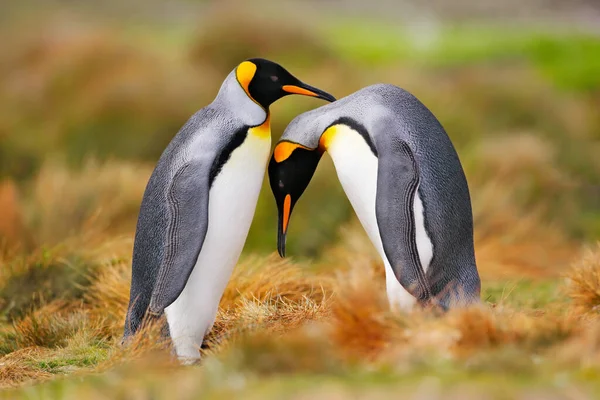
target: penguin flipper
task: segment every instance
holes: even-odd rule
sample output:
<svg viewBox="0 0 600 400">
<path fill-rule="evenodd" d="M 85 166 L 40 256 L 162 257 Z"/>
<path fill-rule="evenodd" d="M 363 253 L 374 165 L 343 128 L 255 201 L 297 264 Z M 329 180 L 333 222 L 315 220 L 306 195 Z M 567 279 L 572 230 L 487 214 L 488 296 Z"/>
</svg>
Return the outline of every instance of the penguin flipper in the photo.
<svg viewBox="0 0 600 400">
<path fill-rule="evenodd" d="M 176 172 L 168 192 L 169 214 L 168 218 L 167 239 L 165 250 L 165 256 L 159 269 L 147 312 L 152 315 L 159 315 L 178 298 L 187 283 L 202 248 L 208 227 L 208 204 L 209 184 L 207 171 L 210 167 L 198 161 L 194 161 L 184 165 Z"/>
<path fill-rule="evenodd" d="M 396 277 L 402 286 L 422 304 L 427 303 L 431 298 L 431 291 L 423 268 L 420 261 L 416 240 L 416 234 L 415 219 L 413 209 L 414 199 L 419 183 L 418 165 L 410 148 L 407 143 L 397 138 L 393 139 L 378 147 L 378 166 L 376 204 L 376 216 L 384 251 Z"/>
</svg>

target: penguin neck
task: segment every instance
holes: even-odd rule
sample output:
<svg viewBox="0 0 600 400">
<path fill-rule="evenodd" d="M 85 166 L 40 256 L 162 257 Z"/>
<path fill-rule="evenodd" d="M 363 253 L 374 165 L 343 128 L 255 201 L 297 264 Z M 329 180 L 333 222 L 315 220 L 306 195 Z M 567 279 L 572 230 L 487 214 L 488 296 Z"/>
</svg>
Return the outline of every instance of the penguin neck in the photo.
<svg viewBox="0 0 600 400">
<path fill-rule="evenodd" d="M 227 77 L 223 83 L 213 103 L 223 109 L 231 110 L 235 118 L 240 120 L 245 124 L 249 126 L 257 126 L 261 125 L 269 120 L 269 109 L 266 110 L 252 99 L 248 95 L 241 86 L 235 75 L 235 71 L 232 71 Z"/>
</svg>

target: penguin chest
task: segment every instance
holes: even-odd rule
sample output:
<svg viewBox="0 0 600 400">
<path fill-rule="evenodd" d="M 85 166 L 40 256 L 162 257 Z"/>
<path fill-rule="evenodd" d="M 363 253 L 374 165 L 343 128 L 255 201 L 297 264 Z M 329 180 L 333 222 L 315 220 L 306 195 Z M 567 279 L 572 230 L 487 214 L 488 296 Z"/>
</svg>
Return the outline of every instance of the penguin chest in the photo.
<svg viewBox="0 0 600 400">
<path fill-rule="evenodd" d="M 250 131 L 241 145 L 234 149 L 214 180 L 209 192 L 208 213 L 208 229 L 199 255 L 193 270 L 184 289 L 176 301 L 166 309 L 172 335 L 177 332 L 183 334 L 191 329 L 201 337 L 211 326 L 217 311 L 220 298 L 243 249 L 254 214 L 270 151 L 270 137 L 255 135 Z"/>
<path fill-rule="evenodd" d="M 376 215 L 378 160 L 363 137 L 356 131 L 344 125 L 337 125 L 325 140 L 326 148 L 334 163 L 339 180 L 355 212 L 371 241 L 378 251 L 384 261 L 389 262 L 384 252 Z M 426 272 L 433 256 L 433 246 L 425 228 L 425 219 L 424 210 L 418 189 L 414 198 L 412 210 L 414 216 L 416 236 L 416 244 L 422 266 Z"/>
<path fill-rule="evenodd" d="M 243 143 L 233 151 L 214 181 L 209 193 L 209 225 L 206 238 L 221 243 L 218 247 L 226 252 L 235 254 L 241 252 L 252 220 L 263 180 L 270 150 L 270 136 L 266 138 L 256 136 L 249 132 Z"/>
<path fill-rule="evenodd" d="M 370 239 L 385 261 L 385 257 L 377 223 L 375 210 L 376 204 L 378 159 L 373 153 L 364 139 L 359 133 L 344 125 L 336 125 L 332 131 L 328 130 L 325 134 L 326 149 L 333 161 L 340 182 L 358 218 Z"/>
<path fill-rule="evenodd" d="M 236 263 L 243 248 L 254 214 L 259 194 L 262 184 L 270 150 L 270 137 L 264 138 L 256 136 L 249 132 L 243 143 L 233 151 L 214 181 L 209 193 L 208 218 L 208 228 L 204 243 L 196 265 L 200 269 L 214 269 L 215 274 L 213 279 L 218 279 L 217 287 L 224 286 L 228 280 L 229 274 Z"/>
</svg>

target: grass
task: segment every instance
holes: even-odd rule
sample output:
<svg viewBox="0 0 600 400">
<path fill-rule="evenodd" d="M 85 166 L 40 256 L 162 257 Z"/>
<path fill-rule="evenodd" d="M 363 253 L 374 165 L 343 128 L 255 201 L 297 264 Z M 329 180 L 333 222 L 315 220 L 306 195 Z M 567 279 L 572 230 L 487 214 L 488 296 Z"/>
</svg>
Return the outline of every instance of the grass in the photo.
<svg viewBox="0 0 600 400">
<path fill-rule="evenodd" d="M 25 389 L 7 392 L 10 397 L 27 393 L 43 396 L 54 391 L 64 399 L 84 394 L 111 397 L 137 386 L 144 393 L 160 393 L 160 379 L 179 380 L 193 392 L 215 395 L 243 389 L 250 396 L 275 396 L 306 384 L 342 393 L 354 384 L 369 392 L 400 387 L 405 391 L 418 390 L 414 383 L 434 374 L 437 384 L 455 389 L 458 382 L 477 392 L 499 374 L 510 386 L 509 394 L 537 385 L 546 389 L 557 374 L 582 391 L 593 385 L 597 360 L 598 298 L 595 283 L 600 275 L 600 265 L 597 261 L 600 247 L 590 247 L 579 256 L 575 245 L 569 252 L 573 267 L 541 269 L 529 259 L 533 243 L 518 243 L 530 251 L 504 257 L 511 244 L 478 240 L 479 267 L 484 279 L 481 306 L 437 316 L 419 310 L 407 315 L 389 312 L 385 298 L 383 268 L 356 219 L 340 230 L 338 244 L 328 247 L 319 260 L 310 263 L 280 259 L 276 256 L 247 256 L 236 269 L 222 299 L 217 321 L 208 339 L 202 366 L 178 367 L 153 328 L 129 347 L 118 346 L 128 299 L 130 238 L 116 240 L 107 232 L 87 242 L 66 241 L 61 251 L 78 254 L 96 269 L 77 297 L 68 293 L 34 304 L 21 315 L 7 313 L 0 335 L 2 385 L 6 388 L 25 385 Z M 545 237 L 539 221 L 516 229 L 525 237 Z M 46 281 L 58 278 L 73 284 L 73 276 L 64 271 L 55 271 L 55 275 L 41 275 L 37 287 L 46 287 Z M 546 248 L 548 258 L 564 259 L 564 247 Z M 0 282 L 3 294 L 16 284 L 10 273 Z M 22 270 L 39 268 L 39 263 L 22 264 Z M 48 253 L 40 252 L 36 256 L 49 261 Z M 141 373 L 133 378 L 130 371 L 141 368 Z M 32 381 L 50 382 L 30 387 Z"/>
<path fill-rule="evenodd" d="M 345 265 L 345 256 L 354 259 L 356 263 L 329 272 L 313 273 L 301 265 L 273 257 L 248 259 L 239 265 L 224 295 L 215 328 L 209 337 L 203 364 L 190 367 L 177 366 L 156 334 L 149 331 L 130 347 L 120 348 L 121 317 L 126 305 L 128 275 L 124 273 L 126 263 L 107 264 L 104 275 L 97 276 L 85 302 L 53 302 L 5 327 L 2 344 L 14 341 L 12 351 L 0 359 L 3 387 L 27 384 L 24 388 L 6 391 L 7 396 L 55 396 L 59 398 L 90 396 L 112 398 L 128 391 L 140 392 L 147 396 L 190 395 L 221 396 L 225 393 L 277 397 L 285 393 L 336 393 L 342 397 L 350 391 L 372 395 L 397 390 L 404 392 L 447 390 L 458 394 L 478 393 L 494 382 L 503 381 L 507 384 L 494 398 L 534 392 L 544 393 L 550 389 L 588 391 L 597 388 L 599 354 L 597 300 L 581 303 L 579 299 L 588 295 L 588 288 L 554 279 L 519 284 L 518 274 L 511 279 L 485 282 L 483 293 L 485 303 L 481 306 L 437 316 L 421 311 L 405 314 L 394 314 L 387 309 L 380 264 L 368 261 L 370 257 L 359 249 L 353 254 L 337 250 L 338 265 Z M 596 261 L 600 247 L 587 249 L 567 274 L 572 282 L 583 273 L 598 278 L 600 266 Z M 363 234 L 350 225 L 345 236 L 355 241 Z M 30 387 L 31 380 L 48 382 Z M 567 290 L 570 296 L 557 296 Z M 96 290 L 111 287 L 113 291 Z"/>
<path fill-rule="evenodd" d="M 474 25 L 433 27 L 428 41 L 417 41 L 409 28 L 338 18 L 311 26 L 269 18 L 248 18 L 245 8 L 232 15 L 224 4 L 207 13 L 210 23 L 197 29 L 113 25 L 105 29 L 88 23 L 69 33 L 48 22 L 40 24 L 43 35 L 16 32 L 15 40 L 7 40 L 0 62 L 0 327 L 0 398 L 217 398 L 233 396 L 248 398 L 389 398 L 391 393 L 412 397 L 482 398 L 589 397 L 600 388 L 600 243 L 597 183 L 600 179 L 597 63 L 599 40 L 590 34 L 523 30 L 508 31 Z M 477 262 L 482 279 L 482 306 L 435 315 L 422 311 L 406 314 L 388 311 L 381 262 L 355 218 L 336 178 L 332 163 L 326 156 L 294 213 L 288 237 L 288 260 L 274 256 L 276 215 L 268 184 L 264 185 L 244 254 L 225 292 L 200 365 L 178 367 L 154 325 L 126 347 L 119 346 L 128 298 L 132 239 L 141 195 L 154 164 L 167 142 L 191 113 L 211 100 L 222 79 L 239 59 L 256 54 L 279 60 L 297 76 L 340 97 L 366 85 L 383 81 L 403 86 L 419 97 L 441 121 L 455 144 L 468 179 L 473 203 Z M 273 141 L 295 114 L 322 104 L 316 100 L 289 97 L 273 106 Z"/>
</svg>

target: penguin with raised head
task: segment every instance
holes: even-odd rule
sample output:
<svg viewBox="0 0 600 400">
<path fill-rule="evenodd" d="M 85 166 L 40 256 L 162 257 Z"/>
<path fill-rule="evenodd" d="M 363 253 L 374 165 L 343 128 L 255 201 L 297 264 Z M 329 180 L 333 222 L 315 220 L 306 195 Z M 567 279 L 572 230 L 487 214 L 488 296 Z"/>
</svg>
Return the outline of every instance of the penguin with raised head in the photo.
<svg viewBox="0 0 600 400">
<path fill-rule="evenodd" d="M 163 152 L 148 182 L 141 205 L 134 242 L 130 299 L 125 325 L 124 340 L 138 331 L 147 318 L 165 315 L 168 331 L 178 357 L 187 361 L 198 359 L 204 336 L 212 327 L 218 308 L 219 301 L 242 250 L 250 227 L 271 149 L 269 105 L 288 94 L 299 94 L 331 101 L 336 100 L 332 95 L 303 83 L 278 64 L 267 60 L 255 58 L 242 62 L 226 78 L 213 102 L 197 112 L 188 120 Z"/>
<path fill-rule="evenodd" d="M 378 84 L 367 87 L 337 101 L 299 115 L 289 124 L 275 148 L 269 166 L 270 185 L 279 211 L 278 248 L 281 257 L 285 256 L 286 235 L 292 210 L 309 183 L 324 151 L 330 154 L 342 187 L 367 234 L 384 261 L 388 299 L 393 309 L 412 309 L 416 304 L 448 308 L 480 301 L 480 280 L 475 260 L 473 237 L 473 221 L 469 189 L 459 158 L 443 127 L 427 107 L 407 91 L 390 84 Z"/>
</svg>

